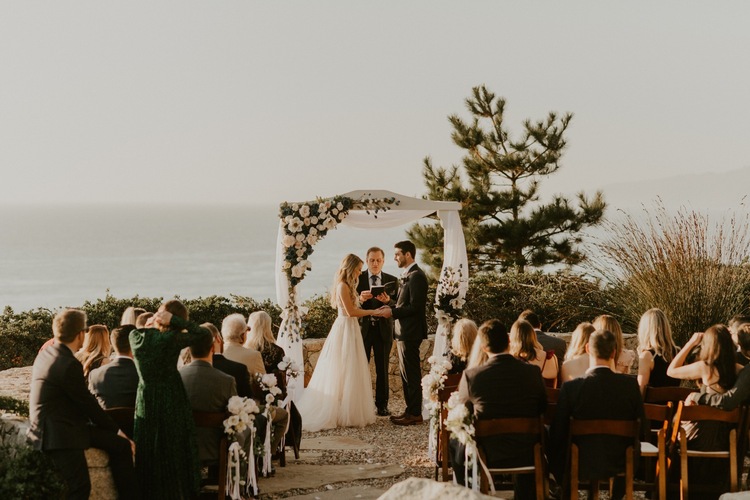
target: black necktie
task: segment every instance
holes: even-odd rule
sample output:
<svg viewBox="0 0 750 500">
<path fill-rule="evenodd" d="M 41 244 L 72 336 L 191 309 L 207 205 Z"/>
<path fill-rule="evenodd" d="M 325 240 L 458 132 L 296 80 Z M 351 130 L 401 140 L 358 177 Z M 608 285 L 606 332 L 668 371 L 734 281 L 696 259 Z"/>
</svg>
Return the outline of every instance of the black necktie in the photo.
<svg viewBox="0 0 750 500">
<path fill-rule="evenodd" d="M 376 286 L 377 284 L 378 276 L 376 275 L 372 275 L 371 278 L 371 282 L 372 286 Z"/>
</svg>

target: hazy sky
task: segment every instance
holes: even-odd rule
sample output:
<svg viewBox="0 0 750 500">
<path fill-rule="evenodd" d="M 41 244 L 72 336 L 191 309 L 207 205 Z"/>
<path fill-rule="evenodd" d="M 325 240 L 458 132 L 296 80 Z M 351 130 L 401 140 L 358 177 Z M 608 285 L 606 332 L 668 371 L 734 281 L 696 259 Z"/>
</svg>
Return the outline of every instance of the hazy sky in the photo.
<svg viewBox="0 0 750 500">
<path fill-rule="evenodd" d="M 482 83 L 508 100 L 509 127 L 516 131 L 524 118 L 543 118 L 549 110 L 575 113 L 562 170 L 547 182 L 548 189 L 564 191 L 684 173 L 721 172 L 750 166 L 747 152 L 750 75 L 748 63 L 750 3 L 738 1 L 583 2 L 427 1 L 143 1 L 109 2 L 5 0 L 0 5 L 0 202 L 275 202 L 310 199 L 360 189 L 388 189 L 410 195 L 422 195 L 421 160 L 428 155 L 440 166 L 458 161 L 461 151 L 451 143 L 447 114 L 466 114 L 463 102 L 474 86 Z"/>
</svg>

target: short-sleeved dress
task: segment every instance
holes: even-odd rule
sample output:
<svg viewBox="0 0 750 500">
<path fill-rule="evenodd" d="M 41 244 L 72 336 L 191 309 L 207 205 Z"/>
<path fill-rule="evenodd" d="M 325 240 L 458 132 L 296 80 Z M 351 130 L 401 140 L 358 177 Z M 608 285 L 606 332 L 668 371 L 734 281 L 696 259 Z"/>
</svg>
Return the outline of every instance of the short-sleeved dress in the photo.
<svg viewBox="0 0 750 500">
<path fill-rule="evenodd" d="M 181 350 L 202 335 L 211 335 L 209 331 L 173 315 L 170 326 L 172 330 L 164 332 L 154 329 L 132 330 L 129 339 L 139 377 L 134 426 L 134 440 L 136 444 L 136 473 L 144 499 L 187 499 L 196 496 L 200 486 L 200 472 L 191 405 L 177 369 L 177 360 Z"/>
</svg>

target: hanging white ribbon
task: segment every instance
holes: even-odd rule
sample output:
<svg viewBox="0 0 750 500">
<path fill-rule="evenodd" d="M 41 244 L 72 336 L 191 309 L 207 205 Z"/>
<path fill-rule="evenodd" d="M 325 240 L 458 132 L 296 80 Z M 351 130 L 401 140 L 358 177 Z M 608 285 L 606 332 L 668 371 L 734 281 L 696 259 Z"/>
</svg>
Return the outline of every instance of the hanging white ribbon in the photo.
<svg viewBox="0 0 750 500">
<path fill-rule="evenodd" d="M 271 473 L 272 467 L 271 433 L 272 421 L 271 409 L 270 405 L 266 405 L 266 408 L 264 412 L 267 418 L 266 430 L 264 442 L 264 452 L 262 470 L 264 477 L 268 477 Z"/>
<path fill-rule="evenodd" d="M 233 500 L 240 500 L 240 476 L 241 454 L 242 449 L 239 443 L 235 441 L 228 447 L 228 463 L 225 487 L 225 493 Z"/>
<path fill-rule="evenodd" d="M 256 462 L 254 452 L 254 443 L 256 430 L 254 424 L 250 428 L 248 459 L 248 468 L 246 476 L 246 494 L 252 493 L 253 497 L 258 497 L 258 489 L 256 471 Z"/>
</svg>

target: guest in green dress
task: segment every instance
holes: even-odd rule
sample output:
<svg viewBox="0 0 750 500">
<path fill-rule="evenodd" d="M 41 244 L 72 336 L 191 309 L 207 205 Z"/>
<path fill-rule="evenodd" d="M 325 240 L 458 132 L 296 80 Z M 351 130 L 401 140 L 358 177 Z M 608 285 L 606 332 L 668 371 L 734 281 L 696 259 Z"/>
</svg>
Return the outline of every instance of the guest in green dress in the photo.
<svg viewBox="0 0 750 500">
<path fill-rule="evenodd" d="M 187 320 L 189 312 L 179 300 L 170 300 L 164 304 L 144 328 L 131 331 L 129 338 L 139 377 L 134 426 L 134 440 L 136 444 L 136 472 L 144 499 L 189 499 L 197 496 L 200 485 L 200 471 L 191 406 L 177 368 L 177 360 L 181 350 L 203 335 L 211 336 L 208 331 Z"/>
</svg>

